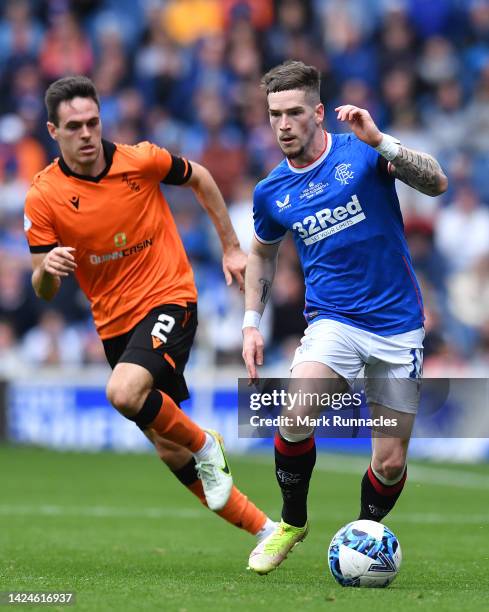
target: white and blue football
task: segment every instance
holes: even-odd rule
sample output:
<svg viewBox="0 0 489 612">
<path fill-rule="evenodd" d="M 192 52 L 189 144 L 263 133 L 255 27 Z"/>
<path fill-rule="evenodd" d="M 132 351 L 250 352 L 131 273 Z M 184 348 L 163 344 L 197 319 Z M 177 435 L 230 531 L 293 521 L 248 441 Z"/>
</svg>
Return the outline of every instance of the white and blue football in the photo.
<svg viewBox="0 0 489 612">
<path fill-rule="evenodd" d="M 333 538 L 329 547 L 328 556 L 330 571 L 337 582 L 343 586 L 364 587 L 387 587 L 398 574 L 402 559 L 401 547 L 397 538 L 390 529 L 380 523 L 368 520 L 358 520 L 348 524 L 340 529 Z"/>
</svg>

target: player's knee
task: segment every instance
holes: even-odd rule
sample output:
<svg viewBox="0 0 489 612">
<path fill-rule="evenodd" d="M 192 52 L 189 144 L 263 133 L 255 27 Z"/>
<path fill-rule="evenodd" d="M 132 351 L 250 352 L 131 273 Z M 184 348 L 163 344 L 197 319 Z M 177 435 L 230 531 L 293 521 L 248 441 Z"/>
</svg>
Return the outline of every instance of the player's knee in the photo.
<svg viewBox="0 0 489 612">
<path fill-rule="evenodd" d="M 134 416 L 139 410 L 142 403 L 142 399 L 139 390 L 132 387 L 127 381 L 119 380 L 110 380 L 106 389 L 106 394 L 109 401 L 120 413 L 127 417 Z"/>
<path fill-rule="evenodd" d="M 383 460 L 377 468 L 376 471 L 387 480 L 393 480 L 399 477 L 403 473 L 405 466 L 405 458 L 400 456 L 394 456 Z"/>
<path fill-rule="evenodd" d="M 280 426 L 279 429 L 280 434 L 283 438 L 289 442 L 300 442 L 305 440 L 313 436 L 314 432 L 314 428 L 310 427 L 288 426 Z"/>
</svg>

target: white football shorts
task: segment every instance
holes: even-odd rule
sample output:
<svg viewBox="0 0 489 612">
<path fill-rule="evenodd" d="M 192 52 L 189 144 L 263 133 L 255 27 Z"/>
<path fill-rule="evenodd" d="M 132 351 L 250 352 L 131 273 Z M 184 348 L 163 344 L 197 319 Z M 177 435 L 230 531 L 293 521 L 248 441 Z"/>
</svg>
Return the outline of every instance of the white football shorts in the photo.
<svg viewBox="0 0 489 612">
<path fill-rule="evenodd" d="M 295 353 L 291 369 L 302 362 L 317 362 L 325 364 L 352 385 L 363 369 L 366 397 L 369 404 L 375 403 L 397 411 L 416 414 L 419 404 L 422 372 L 424 328 L 389 336 L 382 336 L 330 319 L 322 319 L 308 326 Z"/>
</svg>

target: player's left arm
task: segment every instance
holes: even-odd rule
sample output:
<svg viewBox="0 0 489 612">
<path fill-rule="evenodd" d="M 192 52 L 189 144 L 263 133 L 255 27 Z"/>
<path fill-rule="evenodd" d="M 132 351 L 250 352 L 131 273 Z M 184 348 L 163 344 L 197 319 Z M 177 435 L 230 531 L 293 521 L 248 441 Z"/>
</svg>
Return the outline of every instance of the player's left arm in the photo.
<svg viewBox="0 0 489 612">
<path fill-rule="evenodd" d="M 231 284 L 234 276 L 242 292 L 244 288 L 244 276 L 247 260 L 247 256 L 241 248 L 222 195 L 215 181 L 209 171 L 201 165 L 193 161 L 189 161 L 192 171 L 190 178 L 184 185 L 191 187 L 197 199 L 209 216 L 218 234 L 222 246 L 223 254 L 222 265 L 227 285 Z"/>
<path fill-rule="evenodd" d="M 448 185 L 448 180 L 437 160 L 432 156 L 426 153 L 416 151 L 399 144 L 398 154 L 389 163 L 389 173 L 406 184 L 429 196 L 436 196 L 446 192 Z"/>
<path fill-rule="evenodd" d="M 382 156 L 389 161 L 388 168 L 391 175 L 410 186 L 427 195 L 436 196 L 445 192 L 448 186 L 448 180 L 440 165 L 434 157 L 426 153 L 415 151 L 402 145 L 392 137 L 382 133 L 378 128 L 367 110 L 351 105 L 344 105 L 336 108 L 338 120 L 348 122 L 352 130 L 359 139 L 376 149 Z"/>
</svg>

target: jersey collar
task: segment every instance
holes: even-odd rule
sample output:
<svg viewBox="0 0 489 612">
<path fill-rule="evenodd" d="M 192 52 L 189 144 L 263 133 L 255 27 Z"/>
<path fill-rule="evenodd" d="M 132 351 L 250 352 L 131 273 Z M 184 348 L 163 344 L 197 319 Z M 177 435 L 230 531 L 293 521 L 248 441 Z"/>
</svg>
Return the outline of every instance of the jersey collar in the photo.
<svg viewBox="0 0 489 612">
<path fill-rule="evenodd" d="M 106 165 L 103 171 L 99 175 L 95 176 L 84 175 L 76 173 L 69 168 L 62 156 L 59 157 L 59 166 L 64 174 L 67 176 L 71 176 L 79 179 L 97 183 L 107 175 L 112 165 L 114 154 L 116 150 L 116 145 L 113 143 L 102 139 L 102 144 Z"/>
<path fill-rule="evenodd" d="M 304 166 L 295 167 L 287 157 L 287 163 L 290 170 L 295 173 L 305 173 L 315 168 L 321 164 L 330 152 L 332 144 L 332 135 L 326 131 L 324 131 L 325 137 L 325 145 L 323 150 L 317 158 L 308 164 Z"/>
</svg>

